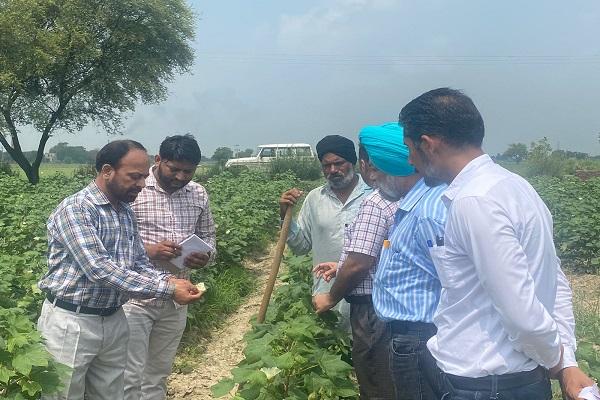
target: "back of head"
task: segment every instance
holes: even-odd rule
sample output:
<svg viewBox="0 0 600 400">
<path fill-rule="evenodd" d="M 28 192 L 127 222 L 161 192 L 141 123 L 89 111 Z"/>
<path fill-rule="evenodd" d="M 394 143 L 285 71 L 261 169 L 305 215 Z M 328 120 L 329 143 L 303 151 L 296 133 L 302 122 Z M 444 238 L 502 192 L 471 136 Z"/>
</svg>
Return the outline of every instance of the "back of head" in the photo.
<svg viewBox="0 0 600 400">
<path fill-rule="evenodd" d="M 445 143 L 454 147 L 481 147 L 484 135 L 484 123 L 481 115 L 471 99 L 459 90 L 447 88 L 439 88 L 424 93 L 407 104 L 400 112 L 399 121 L 404 129 L 404 135 L 418 144 L 422 135 L 438 136 L 442 138 Z"/>
<path fill-rule="evenodd" d="M 177 135 L 168 137 L 160 144 L 159 155 L 162 160 L 178 161 L 191 163 L 195 165 L 199 164 L 201 157 L 201 152 L 198 143 L 192 135 L 188 134 L 184 135 Z"/>
<path fill-rule="evenodd" d="M 110 165 L 113 169 L 117 169 L 118 165 L 124 156 L 132 150 L 141 150 L 147 152 L 143 145 L 136 141 L 132 140 L 117 140 L 108 143 L 97 152 L 95 166 L 97 172 L 100 172 L 104 165 Z"/>
</svg>

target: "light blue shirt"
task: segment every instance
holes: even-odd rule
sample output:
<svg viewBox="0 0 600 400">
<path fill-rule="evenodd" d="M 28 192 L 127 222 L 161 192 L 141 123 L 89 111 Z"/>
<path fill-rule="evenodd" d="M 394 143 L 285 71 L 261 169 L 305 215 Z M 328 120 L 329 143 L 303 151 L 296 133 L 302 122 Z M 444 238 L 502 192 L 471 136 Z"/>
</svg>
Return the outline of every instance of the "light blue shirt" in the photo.
<svg viewBox="0 0 600 400">
<path fill-rule="evenodd" d="M 340 258 L 344 243 L 344 234 L 345 226 L 350 224 L 356 217 L 364 197 L 373 191 L 358 174 L 359 180 L 345 203 L 339 200 L 328 184 L 324 185 L 312 190 L 306 197 L 299 213 L 297 221 L 292 222 L 287 242 L 291 250 L 296 254 L 306 254 L 312 250 L 313 260 L 313 265 L 323 262 L 337 262 Z M 315 278 L 313 286 L 313 293 L 328 293 L 335 279 L 332 279 L 329 283 L 320 278 Z"/>
<path fill-rule="evenodd" d="M 429 188 L 421 178 L 404 198 L 400 204 L 390 236 L 390 245 L 383 248 L 374 281 L 372 297 L 375 310 L 380 319 L 387 321 L 396 320 L 409 321 L 432 322 L 440 296 L 441 286 L 430 253 L 431 246 L 435 246 L 437 237 L 443 238 L 447 212 L 441 198 L 447 184 Z"/>
</svg>

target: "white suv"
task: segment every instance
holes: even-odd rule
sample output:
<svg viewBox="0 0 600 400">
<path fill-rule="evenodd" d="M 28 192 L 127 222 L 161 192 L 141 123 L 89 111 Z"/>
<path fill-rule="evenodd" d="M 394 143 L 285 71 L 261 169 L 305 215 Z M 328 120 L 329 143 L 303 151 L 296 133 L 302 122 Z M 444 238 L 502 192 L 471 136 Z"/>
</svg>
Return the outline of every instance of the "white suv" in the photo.
<svg viewBox="0 0 600 400">
<path fill-rule="evenodd" d="M 226 162 L 225 167 L 240 166 L 265 166 L 269 163 L 278 158 L 287 158 L 314 159 L 315 155 L 310 145 L 302 143 L 297 143 L 293 144 L 275 144 L 259 145 L 257 154 L 256 156 L 240 158 L 230 159 Z"/>
</svg>

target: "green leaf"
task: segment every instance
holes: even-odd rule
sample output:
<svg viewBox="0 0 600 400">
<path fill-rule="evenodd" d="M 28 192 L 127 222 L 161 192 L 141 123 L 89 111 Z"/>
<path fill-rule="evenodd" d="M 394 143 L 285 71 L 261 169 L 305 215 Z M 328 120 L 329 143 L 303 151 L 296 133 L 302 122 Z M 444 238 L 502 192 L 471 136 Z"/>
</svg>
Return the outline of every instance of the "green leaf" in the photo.
<svg viewBox="0 0 600 400">
<path fill-rule="evenodd" d="M 323 354 L 322 358 L 319 360 L 319 364 L 325 373 L 330 377 L 342 377 L 353 368 L 345 362 L 341 360 L 341 356 L 332 354 Z"/>
<path fill-rule="evenodd" d="M 9 382 L 10 378 L 16 375 L 16 373 L 12 370 L 3 365 L 0 365 L 0 382 L 7 384 Z"/>
<path fill-rule="evenodd" d="M 47 366 L 50 358 L 49 354 L 40 344 L 29 346 L 21 350 L 19 353 L 15 355 L 12 361 L 12 365 L 15 370 L 24 375 L 29 375 L 33 366 Z"/>
<path fill-rule="evenodd" d="M 234 388 L 235 384 L 232 379 L 224 379 L 219 382 L 211 387 L 210 389 L 213 397 L 217 398 L 222 397 L 226 395 Z"/>
</svg>

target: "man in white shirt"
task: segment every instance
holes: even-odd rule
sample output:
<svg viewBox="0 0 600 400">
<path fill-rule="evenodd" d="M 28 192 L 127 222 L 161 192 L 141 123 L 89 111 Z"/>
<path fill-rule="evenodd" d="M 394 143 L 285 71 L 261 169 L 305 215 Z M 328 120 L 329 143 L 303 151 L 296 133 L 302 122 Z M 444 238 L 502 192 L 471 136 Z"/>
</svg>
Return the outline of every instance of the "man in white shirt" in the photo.
<svg viewBox="0 0 600 400">
<path fill-rule="evenodd" d="M 552 397 L 548 375 L 559 378 L 569 399 L 576 399 L 580 389 L 593 383 L 577 367 L 574 354 L 576 346 L 570 288 L 560 266 L 553 242 L 552 218 L 546 206 L 532 187 L 522 178 L 495 164 L 482 149 L 484 126 L 482 117 L 470 98 L 459 91 L 443 88 L 430 91 L 411 101 L 400 111 L 400 123 L 403 127 L 412 163 L 425 175 L 450 184 L 442 198 L 449 211 L 444 237 L 430 249 L 442 286 L 440 303 L 433 320 L 439 331 L 427 344 L 441 371 L 440 395 L 454 400 L 499 399 L 548 400 Z"/>
<path fill-rule="evenodd" d="M 344 228 L 353 221 L 363 200 L 372 190 L 354 170 L 357 159 L 354 143 L 350 139 L 337 135 L 329 135 L 317 142 L 316 149 L 326 183 L 312 190 L 306 197 L 299 212 L 297 220 L 292 222 L 287 240 L 288 247 L 296 254 L 306 254 L 312 251 L 313 265 L 340 259 L 344 242 Z M 294 188 L 283 193 L 280 199 L 280 212 L 282 219 L 288 207 L 293 206 L 304 192 Z M 321 277 L 314 276 L 312 295 L 329 292 L 334 280 L 328 282 Z M 350 308 L 348 303 L 343 300 L 334 308 L 342 314 L 342 326 L 349 328 L 349 320 Z"/>
</svg>

